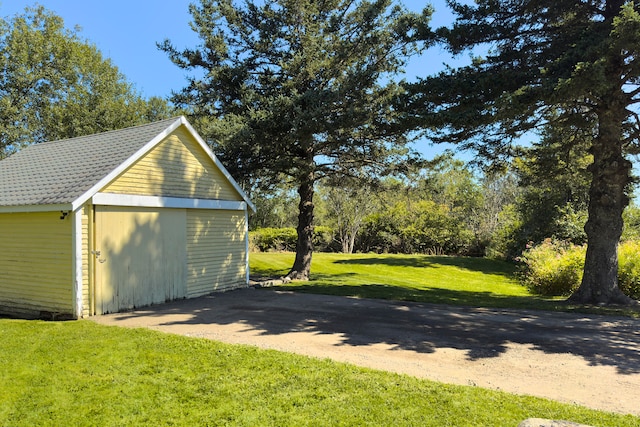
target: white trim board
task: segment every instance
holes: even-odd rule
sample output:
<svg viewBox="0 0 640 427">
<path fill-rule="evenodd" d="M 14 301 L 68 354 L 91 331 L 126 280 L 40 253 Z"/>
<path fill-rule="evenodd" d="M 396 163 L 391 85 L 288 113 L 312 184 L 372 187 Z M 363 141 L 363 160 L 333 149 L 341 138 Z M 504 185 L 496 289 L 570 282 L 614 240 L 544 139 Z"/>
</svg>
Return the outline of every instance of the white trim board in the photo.
<svg viewBox="0 0 640 427">
<path fill-rule="evenodd" d="M 83 255 L 84 249 L 82 245 L 82 212 L 83 208 L 73 211 L 71 216 L 72 224 L 72 249 L 73 293 L 75 299 L 74 304 L 74 315 L 76 319 L 80 319 L 83 315 L 83 272 L 82 267 Z"/>
<path fill-rule="evenodd" d="M 28 205 L 6 206 L 0 206 L 0 213 L 19 213 L 42 212 L 53 212 L 57 211 L 59 212 L 63 211 L 67 212 L 72 211 L 72 204 L 43 204 L 41 205 Z"/>
<path fill-rule="evenodd" d="M 234 210 L 243 211 L 247 209 L 247 203 L 244 201 L 236 201 L 205 199 L 199 199 L 168 197 L 134 195 L 107 193 L 97 193 L 92 198 L 92 203 L 96 205 L 138 207 L 161 208 L 211 209 L 214 210 Z"/>
</svg>

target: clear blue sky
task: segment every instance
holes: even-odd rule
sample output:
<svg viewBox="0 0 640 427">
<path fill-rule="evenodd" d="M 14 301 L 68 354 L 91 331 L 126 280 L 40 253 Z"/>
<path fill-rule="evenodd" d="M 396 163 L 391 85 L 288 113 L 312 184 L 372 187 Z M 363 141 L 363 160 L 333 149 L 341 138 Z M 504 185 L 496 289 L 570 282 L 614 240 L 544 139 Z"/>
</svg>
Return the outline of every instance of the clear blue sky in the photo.
<svg viewBox="0 0 640 427">
<path fill-rule="evenodd" d="M 184 71 L 172 64 L 165 53 L 158 50 L 155 44 L 168 38 L 177 48 L 194 47 L 199 41 L 189 26 L 191 19 L 187 6 L 194 0 L 0 0 L 0 16 L 6 18 L 23 12 L 26 7 L 40 4 L 63 18 L 67 28 L 80 28 L 80 35 L 97 46 L 104 56 L 109 58 L 144 97 L 157 96 L 166 98 L 174 91 L 179 91 L 186 83 Z M 414 59 L 407 69 L 407 78 L 429 75 L 441 69 L 444 62 L 451 65 L 459 64 L 440 48 L 432 48 L 419 58 Z M 451 23 L 452 17 L 443 0 L 431 0 L 436 11 L 431 22 L 434 27 Z M 405 6 L 414 11 L 421 11 L 429 2 L 417 0 L 404 0 Z M 430 147 L 423 141 L 417 146 L 427 157 L 431 157 L 442 149 Z"/>
<path fill-rule="evenodd" d="M 9 17 L 24 11 L 25 7 L 40 4 L 63 18 L 68 28 L 80 27 L 80 35 L 96 45 L 105 57 L 109 57 L 125 76 L 144 95 L 166 97 L 174 90 L 179 90 L 185 85 L 184 72 L 170 62 L 166 54 L 156 49 L 156 42 L 162 42 L 166 37 L 179 48 L 196 46 L 198 39 L 188 26 L 191 18 L 188 12 L 188 5 L 193 0 L 109 0 L 105 1 L 87 0 L 0 0 L 0 17 Z M 421 58 L 414 60 L 408 70 L 408 75 L 425 75 L 440 68 L 443 61 L 451 63 L 449 57 L 437 47 Z M 443 0 L 433 0 L 432 3 L 436 9 L 433 25 L 450 22 L 451 16 L 445 5 Z M 417 0 L 408 0 L 403 3 L 411 10 L 420 11 L 428 2 Z"/>
</svg>

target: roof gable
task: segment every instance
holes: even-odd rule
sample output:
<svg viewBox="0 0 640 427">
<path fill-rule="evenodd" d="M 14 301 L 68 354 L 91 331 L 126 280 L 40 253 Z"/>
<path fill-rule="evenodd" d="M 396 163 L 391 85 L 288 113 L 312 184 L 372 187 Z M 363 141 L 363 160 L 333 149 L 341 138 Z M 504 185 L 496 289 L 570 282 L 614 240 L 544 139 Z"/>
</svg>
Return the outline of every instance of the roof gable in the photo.
<svg viewBox="0 0 640 427">
<path fill-rule="evenodd" d="M 180 126 L 147 152 L 131 166 L 106 186 L 100 189 L 100 193 L 125 194 L 136 194 L 149 196 L 242 201 L 242 197 L 185 127 Z"/>
<path fill-rule="evenodd" d="M 183 116 L 120 130 L 63 140 L 43 143 L 30 146 L 0 162 L 0 207 L 15 207 L 57 205 L 68 205 L 70 209 L 74 210 L 81 206 L 97 192 L 148 152 L 179 126 L 184 125 L 189 132 L 203 149 L 250 208 L 255 209 L 245 194 L 224 168 L 201 138 Z"/>
</svg>

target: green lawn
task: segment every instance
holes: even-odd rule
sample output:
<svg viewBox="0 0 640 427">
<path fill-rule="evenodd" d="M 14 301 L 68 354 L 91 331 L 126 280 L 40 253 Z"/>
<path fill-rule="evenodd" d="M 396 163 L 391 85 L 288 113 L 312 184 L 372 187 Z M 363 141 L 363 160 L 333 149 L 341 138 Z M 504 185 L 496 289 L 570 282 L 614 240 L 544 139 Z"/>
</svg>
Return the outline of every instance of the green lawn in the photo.
<svg viewBox="0 0 640 427">
<path fill-rule="evenodd" d="M 313 257 L 311 281 L 307 282 L 292 282 L 281 288 L 291 290 L 338 295 L 413 301 L 446 304 L 491 307 L 536 308 L 552 309 L 560 305 L 560 299 L 535 297 L 514 278 L 515 266 L 510 263 L 479 258 L 414 255 L 399 255 L 314 253 Z M 278 277 L 286 275 L 294 261 L 294 253 L 251 253 L 250 258 L 252 277 Z"/>
<path fill-rule="evenodd" d="M 278 287 L 282 289 L 313 293 L 457 305 L 502 308 L 537 309 L 640 317 L 640 309 L 628 307 L 605 307 L 568 305 L 562 297 L 548 298 L 533 295 L 515 279 L 516 267 L 511 263 L 481 258 L 415 255 L 314 253 L 313 258 L 310 282 L 294 282 Z M 254 278 L 267 277 L 277 278 L 286 275 L 293 263 L 294 253 L 271 253 L 251 253 L 250 258 L 251 273 Z"/>
<path fill-rule="evenodd" d="M 521 420 L 531 417 L 565 419 L 596 426 L 640 426 L 640 418 L 604 413 L 537 398 L 517 396 L 473 387 L 451 386 L 400 375 L 364 369 L 348 365 L 246 346 L 228 345 L 209 340 L 171 335 L 143 329 L 130 329 L 102 326 L 89 321 L 49 322 L 0 319 L 0 426 L 194 426 L 236 425 L 249 426 L 364 426 L 516 426 Z"/>
<path fill-rule="evenodd" d="M 0 319 L 0 426 L 146 426 L 150 425 L 195 426 L 208 425 L 277 426 L 373 425 L 378 426 L 514 426 L 524 419 L 534 417 L 564 419 L 595 426 L 639 426 L 640 418 L 600 412 L 538 398 L 519 396 L 473 387 L 455 386 L 285 353 L 145 330 L 101 326 L 89 321 L 49 322 Z M 481 259 L 417 256 L 314 254 L 313 279 L 307 283 L 293 283 L 284 288 L 333 294 L 496 307 L 536 307 L 541 304 L 551 307 L 558 302 L 533 297 L 513 280 L 513 265 Z M 285 275 L 293 260 L 293 254 L 252 254 L 251 263 L 254 275 L 276 276 Z"/>
</svg>

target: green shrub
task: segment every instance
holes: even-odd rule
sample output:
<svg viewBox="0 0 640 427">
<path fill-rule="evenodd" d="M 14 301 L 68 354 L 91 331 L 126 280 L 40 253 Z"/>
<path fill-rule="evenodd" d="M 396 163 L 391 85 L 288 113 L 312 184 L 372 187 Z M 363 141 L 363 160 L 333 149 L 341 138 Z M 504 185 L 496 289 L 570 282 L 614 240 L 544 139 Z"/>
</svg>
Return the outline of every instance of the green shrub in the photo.
<svg viewBox="0 0 640 427">
<path fill-rule="evenodd" d="M 514 204 L 504 206 L 498 215 L 498 220 L 495 228 L 491 234 L 485 253 L 487 258 L 499 260 L 512 260 L 520 255 L 525 242 L 521 242 L 519 231 L 523 225 L 522 219 Z"/>
<path fill-rule="evenodd" d="M 627 296 L 640 301 L 640 241 L 629 241 L 623 243 L 620 245 L 618 254 L 619 258 L 618 279 L 620 288 Z"/>
<path fill-rule="evenodd" d="M 462 215 L 445 205 L 428 200 L 419 200 L 409 204 L 403 201 L 399 202 L 380 213 L 369 215 L 366 219 L 357 241 L 357 250 L 361 252 L 394 253 L 414 254 L 418 253 L 433 254 L 464 255 L 479 252 L 474 245 L 475 239 L 474 233 L 458 217 Z"/>
<path fill-rule="evenodd" d="M 623 232 L 621 237 L 622 241 L 640 241 L 640 206 L 635 204 L 631 204 L 624 210 L 623 215 L 623 224 L 624 222 Z"/>
<path fill-rule="evenodd" d="M 252 250 L 261 252 L 274 251 L 295 251 L 297 239 L 297 233 L 295 228 L 289 227 L 285 228 L 262 228 L 249 232 L 250 240 L 250 245 Z"/>
<path fill-rule="evenodd" d="M 566 242 L 547 239 L 540 245 L 527 249 L 520 259 L 523 267 L 519 275 L 520 281 L 531 291 L 538 294 L 550 296 L 561 295 L 568 296 L 579 287 L 582 277 L 586 247 L 573 245 Z"/>
<path fill-rule="evenodd" d="M 579 287 L 582 277 L 586 246 L 576 246 L 564 241 L 554 241 L 548 238 L 540 245 L 527 249 L 520 259 L 522 266 L 519 276 L 521 283 L 528 287 L 532 292 L 549 296 L 569 295 Z M 640 301 L 640 241 L 628 241 L 620 244 L 618 255 L 619 259 L 618 278 L 619 287 L 625 294 Z"/>
<path fill-rule="evenodd" d="M 249 232 L 250 248 L 253 251 L 265 252 L 272 251 L 295 252 L 297 244 L 297 232 L 295 228 L 291 227 L 285 228 L 262 228 Z M 333 239 L 332 231 L 329 227 L 317 226 L 315 228 L 313 240 L 314 244 L 314 248 L 318 251 L 325 251 L 329 249 Z"/>
<path fill-rule="evenodd" d="M 333 252 L 340 251 L 341 249 L 340 245 L 338 245 L 334 238 L 334 231 L 331 227 L 325 226 L 314 226 L 314 235 L 313 239 L 314 245 L 314 249 L 319 252 Z"/>
</svg>

